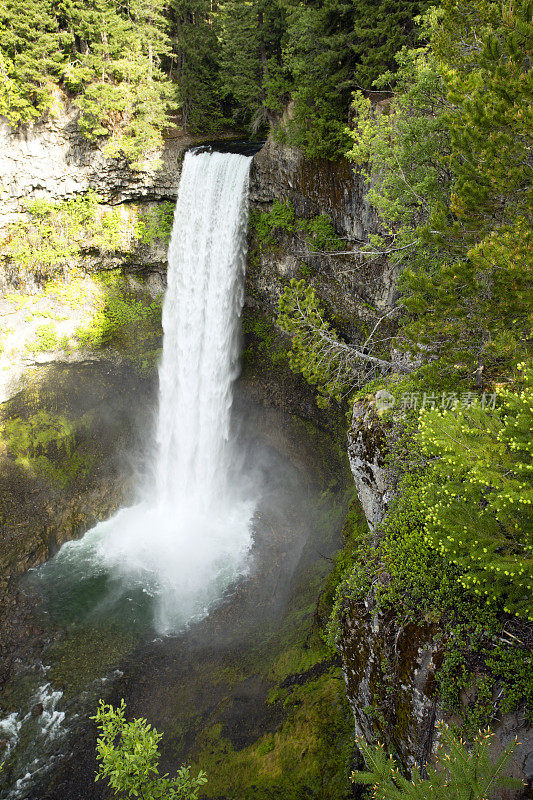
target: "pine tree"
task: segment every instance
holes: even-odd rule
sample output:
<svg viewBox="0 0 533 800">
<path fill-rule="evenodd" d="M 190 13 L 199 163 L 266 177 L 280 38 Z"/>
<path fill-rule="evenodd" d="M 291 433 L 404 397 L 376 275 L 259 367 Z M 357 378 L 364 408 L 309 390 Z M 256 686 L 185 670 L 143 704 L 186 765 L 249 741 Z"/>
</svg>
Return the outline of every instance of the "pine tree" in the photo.
<svg viewBox="0 0 533 800">
<path fill-rule="evenodd" d="M 222 122 L 219 70 L 219 50 L 211 5 L 207 0 L 172 0 L 170 7 L 171 22 L 170 33 L 172 48 L 170 77 L 176 82 L 180 108 L 180 116 L 183 126 L 193 132 L 207 133 L 218 129 Z"/>
<path fill-rule="evenodd" d="M 221 4 L 218 16 L 219 35 L 221 44 L 220 69 L 222 95 L 234 120 L 239 124 L 249 125 L 255 132 L 272 119 L 272 110 L 276 105 L 273 88 L 280 79 L 280 56 L 281 38 L 284 28 L 284 15 L 275 0 L 228 0 Z"/>
<path fill-rule="evenodd" d="M 505 611 L 533 621 L 533 444 L 530 437 L 533 426 L 533 370 L 522 369 L 523 376 L 516 390 L 500 393 L 501 406 L 492 411 L 474 404 L 469 408 L 451 411 L 425 410 L 421 413 L 418 441 L 433 465 L 432 479 L 427 481 L 421 502 L 427 511 L 425 530 L 429 542 L 461 569 L 461 581 L 465 587 L 483 597 L 502 603 Z"/>
<path fill-rule="evenodd" d="M 91 139 L 104 141 L 107 155 L 125 155 L 135 167 L 142 167 L 147 159 L 162 146 L 161 132 L 167 120 L 167 113 L 175 104 L 175 89 L 161 68 L 161 59 L 169 54 L 170 46 L 166 28 L 163 0 L 132 0 L 124 13 L 114 0 L 93 0 L 83 4 L 73 0 L 66 10 L 74 35 L 78 57 L 68 65 L 64 74 L 68 86 L 79 93 L 77 103 L 81 109 L 80 128 Z"/>
<path fill-rule="evenodd" d="M 373 328 L 370 335 L 365 335 L 358 344 L 348 344 L 342 340 L 325 317 L 324 311 L 314 289 L 303 280 L 292 279 L 280 297 L 277 325 L 291 337 L 291 348 L 289 354 L 289 365 L 293 371 L 302 373 L 308 382 L 317 387 L 317 403 L 325 407 L 332 398 L 339 401 L 353 392 L 355 388 L 371 380 L 378 374 L 383 374 L 395 369 L 404 370 L 403 365 L 394 365 L 387 356 L 374 341 L 373 335 L 379 326 L 379 321 Z"/>
<path fill-rule="evenodd" d="M 1 90 L 7 109 L 7 116 L 14 124 L 27 122 L 43 114 L 48 110 L 51 100 L 51 85 L 61 77 L 65 56 L 64 50 L 68 45 L 69 35 L 60 32 L 53 0 L 6 0 L 0 6 L 0 49 L 3 59 L 3 71 L 8 81 Z"/>
<path fill-rule="evenodd" d="M 503 5 L 483 0 L 473 3 L 449 0 L 431 34 L 436 58 L 440 61 L 448 93 L 446 122 L 450 135 L 450 165 L 452 179 L 449 203 L 435 206 L 427 226 L 420 232 L 423 243 L 446 253 L 437 270 L 415 269 L 406 272 L 403 285 L 406 306 L 415 319 L 406 332 L 411 340 L 418 340 L 425 346 L 441 338 L 436 352 L 448 361 L 489 376 L 523 355 L 530 330 L 533 254 L 533 198 L 531 156 L 533 144 L 533 77 L 532 62 L 533 44 L 532 5 L 529 1 L 507 11 Z"/>
<path fill-rule="evenodd" d="M 369 102 L 360 95 L 355 102 L 354 145 L 349 155 L 361 166 L 367 160 L 375 180 L 369 198 L 377 207 L 390 236 L 379 243 L 403 270 L 400 279 L 401 302 L 407 314 L 399 338 L 399 347 L 412 349 L 433 365 L 425 368 L 428 378 L 445 382 L 469 381 L 481 386 L 525 356 L 531 323 L 531 287 L 533 228 L 531 184 L 531 118 L 533 26 L 527 24 L 530 4 L 507 16 L 499 4 L 482 0 L 475 4 L 451 1 L 425 18 L 431 49 L 400 54 L 399 94 L 393 100 L 389 114 L 375 116 Z"/>
<path fill-rule="evenodd" d="M 416 2 L 385 0 L 327 0 L 323 2 L 305 3 L 292 1 L 288 5 L 288 23 L 283 42 L 283 64 L 291 76 L 292 117 L 279 135 L 302 149 L 311 157 L 337 158 L 349 148 L 345 130 L 348 123 L 350 101 L 354 90 L 362 86 L 370 89 L 374 80 L 383 73 L 395 67 L 394 54 L 404 44 L 412 44 L 417 40 L 413 17 L 429 5 L 423 0 Z"/>
</svg>

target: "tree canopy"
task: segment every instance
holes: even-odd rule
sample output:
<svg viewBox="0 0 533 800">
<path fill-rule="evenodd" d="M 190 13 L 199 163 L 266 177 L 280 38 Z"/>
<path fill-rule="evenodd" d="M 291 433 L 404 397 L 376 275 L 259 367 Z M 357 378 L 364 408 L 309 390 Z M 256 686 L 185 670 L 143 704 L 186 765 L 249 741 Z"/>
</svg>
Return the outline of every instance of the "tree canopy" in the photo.
<svg viewBox="0 0 533 800">
<path fill-rule="evenodd" d="M 427 6 L 426 0 L 408 1 L 330 0 L 310 4 L 289 0 L 132 0 L 66 0 L 63 4 L 50 0 L 5 0 L 0 9 L 0 111 L 13 124 L 25 124 L 53 112 L 60 94 L 65 93 L 79 106 L 81 130 L 111 155 L 122 154 L 137 168 L 145 165 L 148 154 L 158 151 L 166 125 L 177 120 L 191 132 L 211 134 L 224 127 L 250 132 L 265 132 L 274 126 L 282 139 L 302 148 L 307 155 L 337 158 L 346 148 L 351 92 L 360 85 L 367 86 L 385 70 L 394 68 L 393 54 L 401 45 L 413 42 L 418 34 L 412 18 Z"/>
</svg>

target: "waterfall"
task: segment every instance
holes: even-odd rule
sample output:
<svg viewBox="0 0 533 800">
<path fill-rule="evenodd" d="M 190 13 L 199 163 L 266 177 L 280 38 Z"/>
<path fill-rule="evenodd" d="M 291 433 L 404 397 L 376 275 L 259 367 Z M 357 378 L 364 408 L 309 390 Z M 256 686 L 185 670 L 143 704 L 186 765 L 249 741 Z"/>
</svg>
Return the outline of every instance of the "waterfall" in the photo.
<svg viewBox="0 0 533 800">
<path fill-rule="evenodd" d="M 242 308 L 245 259 L 249 158 L 241 155 L 216 153 L 189 154 L 185 157 L 168 256 L 168 284 L 163 311 L 164 344 L 160 373 L 160 400 L 158 429 L 157 490 L 158 502 L 165 504 L 186 501 L 209 505 L 225 494 L 232 385 L 235 378 L 238 355 L 238 319 Z"/>
<path fill-rule="evenodd" d="M 204 152 L 185 156 L 168 256 L 168 284 L 163 307 L 163 351 L 159 374 L 159 405 L 152 480 L 144 482 L 142 503 L 120 510 L 114 517 L 94 527 L 79 541 L 67 543 L 40 572 L 62 602 L 73 586 L 84 602 L 91 589 L 81 589 L 92 581 L 107 585 L 107 596 L 98 600 L 99 613 L 107 613 L 111 604 L 126 601 L 139 605 L 140 593 L 151 600 L 156 628 L 163 633 L 173 632 L 204 616 L 232 581 L 247 572 L 254 501 L 240 490 L 234 467 L 236 459 L 230 441 L 230 418 L 233 383 L 238 372 L 239 320 L 242 307 L 246 241 L 249 158 L 241 155 Z"/>
</svg>

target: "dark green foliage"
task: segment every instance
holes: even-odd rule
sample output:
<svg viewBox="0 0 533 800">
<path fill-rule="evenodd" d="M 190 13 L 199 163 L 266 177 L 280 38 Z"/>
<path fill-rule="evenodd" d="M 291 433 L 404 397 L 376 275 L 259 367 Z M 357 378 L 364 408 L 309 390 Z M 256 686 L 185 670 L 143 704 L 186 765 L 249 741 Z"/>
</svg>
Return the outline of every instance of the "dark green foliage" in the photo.
<svg viewBox="0 0 533 800">
<path fill-rule="evenodd" d="M 530 4 L 526 3 L 508 11 L 495 2 L 467 3 L 451 0 L 425 20 L 431 48 L 400 55 L 399 95 L 394 98 L 388 114 L 374 115 L 365 98 L 356 98 L 353 158 L 361 165 L 368 161 L 377 179 L 368 199 L 376 204 L 389 231 L 384 247 L 403 269 L 400 282 L 405 317 L 398 344 L 416 351 L 426 360 L 429 352 L 433 365 L 423 368 L 442 380 L 465 381 L 476 370 L 491 380 L 525 355 L 530 328 L 530 306 L 532 259 L 531 139 L 532 53 L 533 41 Z"/>
<path fill-rule="evenodd" d="M 333 252 L 343 250 L 343 243 L 338 236 L 330 219 L 327 215 L 323 215 L 307 221 L 304 227 L 307 243 L 312 251 L 320 251 Z"/>
<path fill-rule="evenodd" d="M 220 67 L 221 91 L 230 115 L 238 125 L 245 124 L 255 132 L 270 121 L 270 109 L 277 106 L 276 94 L 280 92 L 275 87 L 280 78 L 281 37 L 284 27 L 284 15 L 280 4 L 274 0 L 255 0 L 249 3 L 242 0 L 227 0 L 220 5 L 217 20 L 221 44 Z"/>
<path fill-rule="evenodd" d="M 294 233 L 296 229 L 297 223 L 293 206 L 290 201 L 284 201 L 274 200 L 270 212 L 252 212 L 250 220 L 250 226 L 256 234 L 261 248 L 266 247 L 271 247 L 276 241 L 277 232 Z"/>
<path fill-rule="evenodd" d="M 221 92 L 219 73 L 219 45 L 212 17 L 212 4 L 204 0 L 171 0 L 169 9 L 172 50 L 170 77 L 175 81 L 180 105 L 180 116 L 182 124 L 194 133 L 214 133 L 222 125 Z"/>
<path fill-rule="evenodd" d="M 279 129 L 280 136 L 301 147 L 308 155 L 334 158 L 344 153 L 351 91 L 361 84 L 367 86 L 384 71 L 393 67 L 392 55 L 402 44 L 414 42 L 413 17 L 427 6 L 425 0 L 381 0 L 376 4 L 365 0 L 332 0 L 311 6 L 290 0 L 230 0 L 214 5 L 203 0 L 132 0 L 126 6 L 114 0 L 68 0 L 64 3 L 7 0 L 0 12 L 0 109 L 14 124 L 23 123 L 49 111 L 59 97 L 58 86 L 74 95 L 81 111 L 80 126 L 88 137 L 102 144 L 109 155 L 124 155 L 135 168 L 145 167 L 161 145 L 161 133 L 179 108 L 179 121 L 192 132 L 213 133 L 225 124 L 256 131 L 279 125 L 290 101 L 292 110 Z"/>
<path fill-rule="evenodd" d="M 516 742 L 510 744 L 498 759 L 494 760 L 489 749 L 493 735 L 488 731 L 479 731 L 470 751 L 462 740 L 446 725 L 440 725 L 440 740 L 436 755 L 436 766 L 426 765 L 427 779 L 423 778 L 418 767 L 414 767 L 411 781 L 402 775 L 398 764 L 392 756 L 388 756 L 381 744 L 369 745 L 362 738 L 358 738 L 358 744 L 365 759 L 367 770 L 353 773 L 352 778 L 356 783 L 372 786 L 375 800 L 485 800 L 497 787 L 520 788 L 521 782 L 504 777 L 505 767 L 516 746 Z"/>
<path fill-rule="evenodd" d="M 3 57 L 3 66 L 0 70 L 2 79 L 0 87 L 0 111 L 13 123 L 28 122 L 48 110 L 52 100 L 52 83 L 61 76 L 64 60 L 64 49 L 68 48 L 72 38 L 70 32 L 60 31 L 57 13 L 52 0 L 6 0 L 0 7 L 0 52 Z"/>
<path fill-rule="evenodd" d="M 306 4 L 289 0 L 287 32 L 283 41 L 284 65 L 290 75 L 290 87 L 293 104 L 290 117 L 278 133 L 280 137 L 299 147 L 310 157 L 336 158 L 346 151 L 348 143 L 346 131 L 351 97 L 354 90 L 362 85 L 368 89 L 377 77 L 394 66 L 394 55 L 403 44 L 413 44 L 416 39 L 413 18 L 427 7 L 427 2 L 405 2 L 358 0 L 329 0 L 325 2 Z"/>
<path fill-rule="evenodd" d="M 292 203 L 288 201 L 274 200 L 270 212 L 252 212 L 250 226 L 256 233 L 260 247 L 269 249 L 275 246 L 278 234 L 284 233 L 293 235 L 304 242 L 312 253 L 321 251 L 334 252 L 343 249 L 343 242 L 338 236 L 331 220 L 327 215 L 323 215 L 309 219 L 297 218 Z"/>
<path fill-rule="evenodd" d="M 72 0 L 68 6 L 69 21 L 75 36 L 75 57 L 65 65 L 64 78 L 68 87 L 79 93 L 77 102 L 81 110 L 80 128 L 90 138 L 95 140 L 104 139 L 106 151 L 109 155 L 125 155 L 134 167 L 141 168 L 162 145 L 161 131 L 167 121 L 167 111 L 176 106 L 175 89 L 162 69 L 162 59 L 170 54 L 170 42 L 167 31 L 164 0 L 137 0 L 129 3 L 126 12 L 112 0 L 92 0 L 88 3 L 79 4 Z"/>
</svg>

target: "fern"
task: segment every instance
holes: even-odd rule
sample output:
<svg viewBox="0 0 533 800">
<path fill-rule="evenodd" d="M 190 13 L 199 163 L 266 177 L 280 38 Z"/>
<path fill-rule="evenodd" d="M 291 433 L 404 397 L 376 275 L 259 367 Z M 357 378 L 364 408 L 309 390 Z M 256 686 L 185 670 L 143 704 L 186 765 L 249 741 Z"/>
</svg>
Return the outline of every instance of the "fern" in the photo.
<svg viewBox="0 0 533 800">
<path fill-rule="evenodd" d="M 358 746 L 365 760 L 367 770 L 353 772 L 351 777 L 356 784 L 372 786 L 374 800 L 486 800 L 496 787 L 522 788 L 519 781 L 504 776 L 504 769 L 516 746 L 516 742 L 511 743 L 497 760 L 493 760 L 489 752 L 493 734 L 489 730 L 479 731 L 469 752 L 464 741 L 444 724 L 440 724 L 441 738 L 435 754 L 435 766 L 426 766 L 427 778 L 423 777 L 420 769 L 415 766 L 410 780 L 404 777 L 395 758 L 387 754 L 382 744 L 370 745 L 358 738 Z"/>
</svg>

